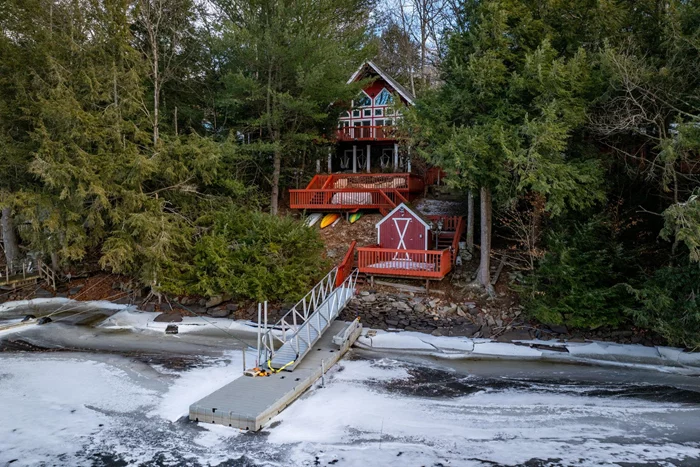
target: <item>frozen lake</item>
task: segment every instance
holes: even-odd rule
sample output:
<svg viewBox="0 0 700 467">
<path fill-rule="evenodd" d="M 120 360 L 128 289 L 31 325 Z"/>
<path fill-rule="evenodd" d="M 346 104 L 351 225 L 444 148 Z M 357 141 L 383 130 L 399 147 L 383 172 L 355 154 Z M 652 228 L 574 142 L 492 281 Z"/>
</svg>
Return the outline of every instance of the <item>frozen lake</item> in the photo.
<svg viewBox="0 0 700 467">
<path fill-rule="evenodd" d="M 132 329 L 115 320 L 109 327 L 99 324 L 119 310 L 89 307 L 84 313 L 54 323 L 0 335 L 0 465 L 62 465 L 323 466 L 488 466 L 651 465 L 700 466 L 700 378 L 640 370 L 528 362 L 445 360 L 355 350 L 328 374 L 325 387 L 314 387 L 259 433 L 243 433 L 224 427 L 191 423 L 186 418 L 189 404 L 241 375 L 243 341 L 253 342 L 255 335 L 241 326 L 216 333 L 206 326 L 181 335 L 165 335 L 160 329 Z M 18 321 L 27 309 L 0 310 L 0 323 Z M 33 314 L 49 313 L 59 305 L 48 304 Z"/>
</svg>

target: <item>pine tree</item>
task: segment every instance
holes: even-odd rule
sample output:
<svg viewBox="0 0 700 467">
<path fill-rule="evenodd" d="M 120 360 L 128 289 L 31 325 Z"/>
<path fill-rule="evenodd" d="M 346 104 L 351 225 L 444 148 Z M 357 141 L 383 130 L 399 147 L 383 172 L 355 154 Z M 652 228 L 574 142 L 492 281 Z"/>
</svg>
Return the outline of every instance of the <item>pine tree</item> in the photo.
<svg viewBox="0 0 700 467">
<path fill-rule="evenodd" d="M 272 162 L 268 181 L 271 188 L 270 211 L 277 214 L 283 162 L 309 147 L 312 141 L 323 136 L 323 128 L 334 128 L 338 112 L 333 115 L 332 102 L 351 99 L 356 90 L 346 85 L 347 78 L 365 57 L 363 50 L 366 40 L 363 17 L 369 13 L 367 0 L 322 0 L 318 1 L 304 0 L 285 1 L 263 0 L 244 1 L 232 0 L 217 0 L 217 5 L 227 14 L 223 27 L 222 54 L 225 61 L 224 92 L 219 103 L 229 109 L 229 113 L 237 123 L 236 130 L 252 135 L 257 144 L 250 149 L 263 155 L 262 163 Z"/>
</svg>

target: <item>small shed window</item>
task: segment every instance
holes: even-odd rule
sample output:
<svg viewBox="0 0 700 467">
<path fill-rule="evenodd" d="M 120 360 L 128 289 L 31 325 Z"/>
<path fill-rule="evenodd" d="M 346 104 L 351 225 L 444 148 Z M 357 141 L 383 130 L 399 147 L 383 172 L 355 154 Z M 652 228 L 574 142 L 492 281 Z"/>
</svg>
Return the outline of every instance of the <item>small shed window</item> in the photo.
<svg viewBox="0 0 700 467">
<path fill-rule="evenodd" d="M 372 114 L 372 113 L 371 109 L 364 109 L 364 116 L 371 116 Z"/>
<path fill-rule="evenodd" d="M 383 109 L 379 108 L 380 109 L 375 109 L 374 113 L 376 117 L 377 116 L 383 116 Z"/>
</svg>

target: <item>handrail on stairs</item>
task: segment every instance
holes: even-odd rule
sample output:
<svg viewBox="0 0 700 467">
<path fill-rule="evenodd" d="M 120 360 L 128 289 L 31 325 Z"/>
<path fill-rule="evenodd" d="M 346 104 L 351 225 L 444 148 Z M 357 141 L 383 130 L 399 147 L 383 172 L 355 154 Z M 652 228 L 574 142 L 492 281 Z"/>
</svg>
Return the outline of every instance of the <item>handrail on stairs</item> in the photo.
<svg viewBox="0 0 700 467">
<path fill-rule="evenodd" d="M 326 326 L 336 318 L 342 308 L 354 293 L 357 276 L 357 269 L 348 275 L 340 285 L 336 285 L 336 280 L 339 272 L 337 267 L 332 270 L 317 284 L 293 307 L 271 327 L 267 327 L 266 312 L 265 306 L 265 314 L 264 329 L 262 329 L 261 310 L 259 306 L 258 366 L 263 361 L 273 358 L 276 351 L 290 341 L 297 356 L 301 353 L 301 341 L 307 345 L 307 351 L 313 343 L 311 336 L 311 328 L 315 330 L 317 334 L 316 338 L 320 337 Z M 331 308 L 327 316 L 321 316 L 320 312 L 326 304 Z M 343 290 L 341 294 L 333 293 L 339 289 Z M 327 303 L 330 298 L 333 302 Z M 305 330 L 306 336 L 302 335 Z M 277 347 L 276 343 L 282 344 Z M 325 321 L 325 326 L 321 321 Z"/>
</svg>

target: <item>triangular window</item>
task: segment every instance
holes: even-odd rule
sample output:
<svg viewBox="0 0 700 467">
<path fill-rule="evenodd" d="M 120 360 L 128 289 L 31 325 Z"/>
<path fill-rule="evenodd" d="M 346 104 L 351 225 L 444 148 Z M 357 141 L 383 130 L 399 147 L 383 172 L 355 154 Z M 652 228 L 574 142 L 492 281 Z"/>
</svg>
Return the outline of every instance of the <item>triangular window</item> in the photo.
<svg viewBox="0 0 700 467">
<path fill-rule="evenodd" d="M 368 96 L 363 92 L 362 92 L 354 99 L 353 103 L 353 107 L 357 108 L 358 107 L 368 107 L 372 105 L 372 101 L 370 97 Z"/>
<path fill-rule="evenodd" d="M 383 88 L 381 92 L 374 98 L 375 105 L 389 105 L 393 103 L 393 97 L 391 93 L 385 88 Z"/>
</svg>

